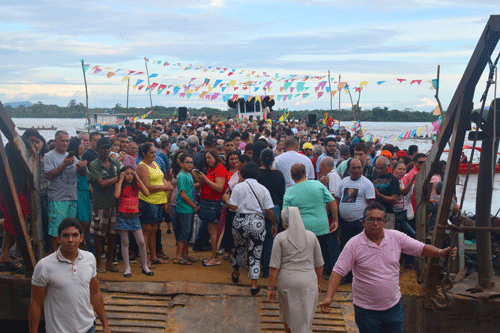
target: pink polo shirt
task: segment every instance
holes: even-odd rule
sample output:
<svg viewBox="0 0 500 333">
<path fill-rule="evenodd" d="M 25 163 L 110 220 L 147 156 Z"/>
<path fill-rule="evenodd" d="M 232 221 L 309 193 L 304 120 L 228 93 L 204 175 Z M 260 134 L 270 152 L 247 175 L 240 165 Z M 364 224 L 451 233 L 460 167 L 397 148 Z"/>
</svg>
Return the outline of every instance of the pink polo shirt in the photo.
<svg viewBox="0 0 500 333">
<path fill-rule="evenodd" d="M 353 274 L 353 281 L 352 285 L 353 293 L 353 303 L 363 309 L 379 311 L 387 310 L 397 304 L 401 296 L 399 284 L 399 277 L 400 267 L 399 260 L 402 252 L 409 255 L 417 256 L 421 256 L 425 244 L 414 239 L 401 232 L 394 230 L 388 230 L 384 229 L 384 237 L 379 246 L 368 239 L 364 231 L 349 240 L 339 257 L 333 270 L 344 277 L 351 269 Z"/>
</svg>

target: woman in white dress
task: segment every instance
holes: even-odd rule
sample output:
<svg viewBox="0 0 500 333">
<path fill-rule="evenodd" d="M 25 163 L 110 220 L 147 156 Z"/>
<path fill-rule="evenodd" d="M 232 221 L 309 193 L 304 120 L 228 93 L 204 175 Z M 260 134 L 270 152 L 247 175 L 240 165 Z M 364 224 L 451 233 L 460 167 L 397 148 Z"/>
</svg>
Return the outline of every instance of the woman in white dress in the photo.
<svg viewBox="0 0 500 333">
<path fill-rule="evenodd" d="M 312 325 L 319 294 L 319 284 L 324 264 L 319 243 L 314 233 L 305 230 L 299 209 L 291 206 L 283 210 L 281 215 L 285 231 L 280 233 L 275 237 L 271 257 L 268 295 L 266 296 L 270 302 L 274 302 L 277 290 L 280 313 L 280 319 L 283 321 L 286 333 L 295 332 L 305 333 L 312 332 Z"/>
</svg>

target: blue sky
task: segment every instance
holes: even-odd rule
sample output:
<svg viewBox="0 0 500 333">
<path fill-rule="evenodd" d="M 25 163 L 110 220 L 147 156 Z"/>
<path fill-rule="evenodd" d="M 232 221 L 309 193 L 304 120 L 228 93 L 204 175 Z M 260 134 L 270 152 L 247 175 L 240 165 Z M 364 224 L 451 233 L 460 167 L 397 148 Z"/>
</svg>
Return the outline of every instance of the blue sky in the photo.
<svg viewBox="0 0 500 333">
<path fill-rule="evenodd" d="M 87 70 L 90 107 L 112 107 L 117 103 L 126 104 L 126 84 L 121 80 L 128 70 L 145 71 L 143 57 L 205 68 L 211 66 L 245 71 L 230 78 L 226 74 L 188 70 L 149 64 L 150 73 L 159 74 L 151 82 L 168 85 L 186 85 L 194 78 L 193 85 L 200 85 L 205 79 L 243 82 L 251 80 L 260 88 L 255 94 L 264 94 L 261 89 L 266 81 L 257 74 L 265 72 L 272 76 L 287 77 L 291 74 L 315 76 L 322 76 L 331 71 L 334 90 L 339 73 L 352 89 L 363 81 L 369 82 L 360 95 L 361 108 L 383 107 L 432 111 L 437 104 L 428 81 L 435 78 L 437 65 L 441 65 L 440 98 L 444 107 L 448 105 L 490 15 L 500 14 L 500 6 L 497 0 L 447 0 L 368 1 L 320 0 L 261 1 L 257 0 L 191 0 L 179 1 L 161 0 L 145 3 L 134 1 L 85 1 L 39 0 L 35 1 L 0 1 L 0 74 L 0 102 L 27 101 L 66 106 L 71 99 L 86 102 L 80 60 L 103 69 L 99 75 Z M 189 98 L 180 98 L 179 94 L 153 93 L 153 105 L 226 108 L 220 88 L 207 93 L 220 92 L 218 99 L 210 101 L 197 97 L 208 87 L 202 87 Z M 328 93 L 318 99 L 314 88 L 320 81 L 309 81 L 305 82 L 311 94 L 305 99 L 295 93 L 290 101 L 276 103 L 276 108 L 301 109 L 330 108 Z M 150 97 L 144 90 L 130 88 L 130 106 L 148 106 Z M 334 98 L 334 108 L 338 107 L 338 94 L 343 108 L 350 108 L 349 95 L 341 90 Z M 280 95 L 279 88 L 283 81 L 273 81 L 269 95 Z M 486 72 L 476 90 L 476 104 L 485 85 Z M 144 75 L 131 77 L 132 84 L 138 79 L 148 79 Z M 117 72 L 112 78 L 105 77 L 108 71 Z M 421 84 L 410 84 L 410 80 L 422 80 Z M 353 99 L 357 100 L 358 94 L 351 90 Z M 241 88 L 232 94 L 245 94 Z M 396 78 L 408 79 L 400 84 Z M 387 81 L 379 86 L 376 81 Z M 257 73 L 247 77 L 251 70 Z M 497 45 L 494 57 L 500 49 Z"/>
</svg>

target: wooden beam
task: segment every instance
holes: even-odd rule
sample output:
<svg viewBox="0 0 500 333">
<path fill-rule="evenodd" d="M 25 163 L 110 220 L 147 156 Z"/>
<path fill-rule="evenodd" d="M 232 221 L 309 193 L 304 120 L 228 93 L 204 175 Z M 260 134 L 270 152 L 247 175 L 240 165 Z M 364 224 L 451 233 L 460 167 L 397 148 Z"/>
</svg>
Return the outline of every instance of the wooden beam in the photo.
<svg viewBox="0 0 500 333">
<path fill-rule="evenodd" d="M 451 134 L 453 134 L 448 161 L 446 169 L 443 190 L 440 202 L 433 238 L 433 246 L 442 247 L 445 234 L 443 230 L 438 228 L 439 225 L 445 225 L 448 218 L 451 201 L 454 190 L 460 157 L 465 137 L 466 130 L 470 128 L 470 115 L 473 105 L 472 100 L 476 86 L 500 38 L 500 15 L 493 15 L 489 20 L 478 43 L 454 95 L 451 101 L 438 134 L 437 140 L 430 153 L 426 163 L 417 177 L 418 183 L 429 183 L 432 176 L 436 169 L 443 150 Z M 433 308 L 429 298 L 435 297 L 440 268 L 439 261 L 434 258 L 429 260 L 429 264 L 425 278 L 426 301 L 425 306 Z M 422 191 L 422 197 L 416 199 L 424 203 L 428 200 L 429 193 Z M 418 217 L 419 222 L 426 218 L 421 212 Z"/>
<path fill-rule="evenodd" d="M 0 157 L 4 167 L 0 171 L 0 180 L 4 185 L 3 187 L 6 204 L 9 210 L 10 217 L 15 230 L 17 243 L 21 251 L 24 261 L 26 269 L 26 275 L 31 278 L 36 262 L 33 250 L 31 244 L 26 225 L 22 212 L 10 167 L 1 136 L 0 137 Z"/>
</svg>

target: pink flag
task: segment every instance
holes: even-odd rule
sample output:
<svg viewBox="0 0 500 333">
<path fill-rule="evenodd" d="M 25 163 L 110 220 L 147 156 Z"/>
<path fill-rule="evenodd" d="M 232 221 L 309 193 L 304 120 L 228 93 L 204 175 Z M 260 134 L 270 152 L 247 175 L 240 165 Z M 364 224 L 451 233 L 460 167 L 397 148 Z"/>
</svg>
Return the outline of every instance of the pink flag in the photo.
<svg viewBox="0 0 500 333">
<path fill-rule="evenodd" d="M 439 129 L 439 120 L 434 121 L 436 122 L 432 122 L 433 130 L 433 132 L 437 133 Z"/>
</svg>

